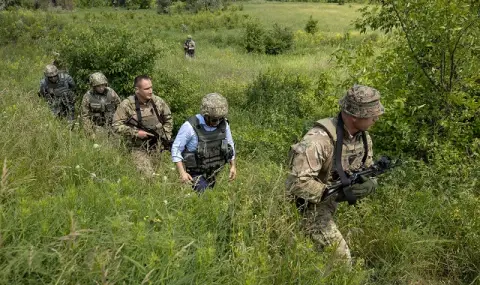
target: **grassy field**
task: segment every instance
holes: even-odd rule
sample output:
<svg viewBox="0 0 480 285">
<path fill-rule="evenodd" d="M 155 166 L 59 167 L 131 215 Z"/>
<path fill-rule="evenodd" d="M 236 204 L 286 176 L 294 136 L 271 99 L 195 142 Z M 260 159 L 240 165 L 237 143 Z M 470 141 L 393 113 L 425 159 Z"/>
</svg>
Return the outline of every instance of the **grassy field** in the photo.
<svg viewBox="0 0 480 285">
<path fill-rule="evenodd" d="M 26 39 L 0 46 L 0 162 L 4 162 L 0 186 L 0 284 L 436 284 L 480 284 L 480 256 L 480 225 L 475 217 L 480 213 L 480 201 L 475 192 L 479 172 L 477 166 L 461 165 L 445 174 L 441 165 L 428 165 L 408 159 L 404 167 L 384 177 L 377 193 L 356 207 L 340 206 L 337 223 L 351 246 L 357 264 L 350 270 L 333 262 L 332 250 L 316 253 L 310 240 L 300 230 L 298 213 L 284 198 L 284 188 L 286 152 L 268 156 L 269 147 L 278 146 L 279 129 L 259 125 L 257 115 L 248 110 L 246 91 L 259 74 L 271 70 L 315 79 L 323 72 L 330 72 L 339 82 L 346 72 L 336 65 L 332 55 L 338 48 L 356 44 L 368 35 L 360 35 L 348 24 L 358 16 L 359 5 L 259 2 L 243 3 L 243 10 L 234 13 L 256 17 L 269 29 L 275 22 L 293 28 L 296 48 L 284 55 L 272 56 L 245 53 L 242 46 L 242 26 L 228 28 L 202 22 L 211 15 L 192 16 L 186 15 L 159 16 L 153 11 L 125 11 L 105 8 L 56 13 L 61 20 L 78 27 L 100 24 L 123 27 L 147 35 L 161 51 L 155 61 L 154 90 L 173 104 L 177 101 L 185 102 L 180 113 L 174 114 L 176 128 L 190 115 L 197 111 L 200 97 L 209 92 L 220 92 L 229 99 L 231 112 L 230 119 L 238 151 L 238 179 L 230 184 L 223 172 L 215 189 L 199 196 L 178 182 L 178 176 L 168 154 L 164 153 L 156 163 L 158 176 L 150 180 L 137 173 L 127 150 L 114 139 L 90 139 L 77 129 L 71 130 L 66 122 L 52 118 L 46 104 L 35 95 L 44 66 L 51 62 L 50 52 L 56 44 Z M 304 116 L 310 121 L 335 112 L 327 108 L 345 91 L 336 85 L 324 106 L 316 106 L 315 114 Z M 183 59 L 182 44 L 187 34 L 192 34 L 198 45 L 197 59 L 190 61 Z M 311 14 L 319 23 L 319 34 L 309 37 L 301 31 Z M 164 90 L 161 77 L 179 81 L 178 89 Z M 192 21 L 187 31 L 181 30 L 182 16 Z"/>
</svg>

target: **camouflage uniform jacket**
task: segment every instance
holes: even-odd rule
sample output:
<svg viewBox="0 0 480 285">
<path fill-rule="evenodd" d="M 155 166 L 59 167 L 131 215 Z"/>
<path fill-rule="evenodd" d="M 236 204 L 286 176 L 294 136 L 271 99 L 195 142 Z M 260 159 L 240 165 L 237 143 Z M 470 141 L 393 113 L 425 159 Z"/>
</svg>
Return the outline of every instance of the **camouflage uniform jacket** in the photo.
<svg viewBox="0 0 480 285">
<path fill-rule="evenodd" d="M 164 140 L 170 141 L 172 137 L 173 121 L 170 109 L 164 100 L 157 96 L 153 95 L 151 100 L 145 103 L 140 103 L 140 108 L 142 119 L 142 123 L 145 127 L 154 129 L 159 134 L 161 139 Z M 134 147 L 141 147 L 146 141 L 146 139 L 142 139 L 138 137 L 138 129 L 134 127 L 126 125 L 125 122 L 131 117 L 138 121 L 135 105 L 135 96 L 134 94 L 121 102 L 114 115 L 113 120 L 113 128 L 115 132 L 130 140 L 130 141 Z M 158 110 L 161 121 L 159 122 L 151 103 L 154 103 Z"/>
<path fill-rule="evenodd" d="M 319 203 L 321 199 L 326 186 L 333 181 L 332 177 L 335 173 L 334 168 L 334 151 L 336 139 L 336 130 L 337 118 L 328 118 L 317 122 L 313 128 L 309 130 L 299 143 L 292 145 L 290 152 L 290 172 L 287 179 L 287 195 L 291 198 L 296 197 L 301 198 L 312 203 Z M 367 133 L 368 156 L 363 166 L 362 161 L 365 152 L 361 132 L 351 136 L 346 129 L 343 141 L 342 160 L 342 166 L 347 175 L 362 168 L 372 165 L 373 159 L 372 140 Z"/>
<path fill-rule="evenodd" d="M 50 105 L 56 100 L 55 95 L 55 91 L 61 89 L 67 89 L 71 91 L 76 87 L 75 83 L 72 77 L 66 73 L 58 73 L 58 80 L 55 84 L 51 82 L 45 77 L 41 79 L 40 84 L 39 96 L 45 98 Z"/>
<path fill-rule="evenodd" d="M 106 87 L 104 94 L 99 94 L 93 90 L 89 90 L 83 97 L 82 104 L 82 113 L 81 117 L 85 128 L 91 128 L 95 125 L 100 126 L 111 126 L 113 118 L 113 114 L 121 102 L 120 98 L 114 90 L 109 87 Z"/>
<path fill-rule="evenodd" d="M 184 44 L 184 49 L 187 50 L 195 50 L 195 42 L 193 40 L 189 39 L 190 40 L 186 40 Z"/>
</svg>

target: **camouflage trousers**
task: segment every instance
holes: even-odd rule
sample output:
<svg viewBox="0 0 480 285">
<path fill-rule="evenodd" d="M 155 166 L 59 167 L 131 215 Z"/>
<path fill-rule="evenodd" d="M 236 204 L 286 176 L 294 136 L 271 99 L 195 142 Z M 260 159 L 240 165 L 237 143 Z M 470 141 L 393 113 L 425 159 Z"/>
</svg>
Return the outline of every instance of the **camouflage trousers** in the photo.
<svg viewBox="0 0 480 285">
<path fill-rule="evenodd" d="M 333 218 L 338 204 L 335 200 L 335 195 L 333 195 L 324 201 L 318 204 L 308 204 L 305 209 L 302 210 L 303 218 L 303 226 L 306 233 L 310 235 L 318 250 L 321 251 L 327 246 L 333 246 L 337 257 L 344 260 L 349 264 L 351 264 L 351 254 L 348 245 L 336 225 Z"/>
<path fill-rule="evenodd" d="M 137 170 L 145 176 L 150 178 L 155 176 L 154 163 L 153 165 L 152 160 L 160 159 L 160 151 L 154 150 L 148 151 L 143 149 L 135 148 L 132 151 L 132 158 Z"/>
</svg>

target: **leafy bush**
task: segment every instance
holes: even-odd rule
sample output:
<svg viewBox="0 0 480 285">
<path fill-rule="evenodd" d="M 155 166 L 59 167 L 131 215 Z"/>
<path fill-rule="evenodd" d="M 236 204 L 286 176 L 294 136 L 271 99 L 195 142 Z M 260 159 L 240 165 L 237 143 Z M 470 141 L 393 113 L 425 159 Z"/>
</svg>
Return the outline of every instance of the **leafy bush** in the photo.
<svg viewBox="0 0 480 285">
<path fill-rule="evenodd" d="M 225 7 L 229 5 L 229 1 L 227 0 L 187 0 L 185 1 L 186 5 L 186 8 L 188 11 L 196 13 L 202 11 L 209 11 L 211 12 L 224 9 Z"/>
<path fill-rule="evenodd" d="M 293 46 L 294 38 L 293 32 L 289 28 L 283 27 L 275 23 L 270 31 L 266 31 L 259 21 L 251 21 L 246 23 L 244 34 L 244 46 L 247 52 L 265 53 L 267 54 L 276 55 L 284 52 L 288 50 Z"/>
<path fill-rule="evenodd" d="M 162 14 L 169 14 L 170 12 L 170 6 L 172 5 L 172 1 L 170 0 L 157 0 L 157 13 Z"/>
<path fill-rule="evenodd" d="M 291 49 L 293 45 L 293 33 L 290 29 L 286 27 L 282 27 L 278 24 L 274 24 L 272 30 L 270 30 L 265 38 L 265 53 L 272 55 L 277 55 L 285 52 Z"/>
<path fill-rule="evenodd" d="M 87 82 L 89 75 L 94 72 L 100 71 L 104 73 L 109 80 L 109 84 L 121 96 L 129 96 L 132 92 L 133 84 L 133 80 L 137 75 L 144 74 L 151 74 L 155 63 L 155 59 L 160 50 L 152 44 L 149 38 L 141 33 L 136 33 L 120 27 L 114 28 L 109 28 L 99 25 L 88 28 L 82 27 L 68 33 L 63 36 L 60 48 L 61 59 L 68 65 L 72 75 L 77 82 L 80 89 L 84 90 L 88 89 Z M 70 37 L 71 33 L 75 33 L 76 37 Z"/>
<path fill-rule="evenodd" d="M 385 1 L 381 7 L 363 9 L 363 18 L 357 21 L 357 27 L 363 31 L 368 28 L 379 29 L 390 33 L 390 41 L 381 44 L 383 53 L 377 54 L 371 42 L 358 45 L 354 55 L 347 53 L 338 57 L 350 73 L 350 82 L 361 82 L 375 86 L 383 93 L 387 111 L 381 123 L 377 127 L 382 147 L 389 150 L 408 152 L 417 157 L 428 160 L 434 158 L 443 145 L 450 145 L 450 152 L 442 152 L 443 156 L 454 156 L 460 151 L 471 156 L 478 152 L 478 145 L 471 142 L 478 138 L 480 122 L 477 111 L 480 107 L 473 82 L 477 76 L 480 65 L 480 59 L 475 55 L 479 48 L 471 43 L 480 41 L 480 29 L 477 12 L 479 7 L 478 3 L 472 7 L 469 2 L 455 1 L 446 6 L 442 1 L 420 1 L 413 4 L 408 1 Z M 401 33 L 397 32 L 397 27 L 401 29 Z M 408 12 L 408 17 L 403 16 Z"/>
<path fill-rule="evenodd" d="M 188 119 L 191 116 L 198 113 L 201 100 L 204 94 L 200 94 L 197 90 L 199 83 L 192 80 L 192 78 L 186 78 L 186 74 L 181 72 L 175 73 L 167 72 L 161 71 L 156 72 L 153 78 L 154 89 L 158 92 L 158 95 L 164 99 L 168 103 L 176 121 L 176 127 L 180 127 L 184 120 Z"/>
<path fill-rule="evenodd" d="M 311 34 L 315 34 L 318 30 L 318 25 L 317 27 L 318 21 L 319 20 L 313 20 L 313 18 L 311 15 L 310 17 L 306 24 L 305 29 L 306 32 Z"/>
<path fill-rule="evenodd" d="M 17 10 L 0 12 L 0 45 L 23 43 L 46 43 L 49 41 L 55 41 L 61 31 L 66 25 L 65 21 L 52 13 L 36 12 L 21 9 Z"/>
<path fill-rule="evenodd" d="M 243 107 L 245 111 L 244 118 L 250 120 L 249 126 L 242 126 L 239 137 L 242 145 L 257 149 L 271 159 L 283 161 L 284 157 L 278 157 L 279 152 L 286 154 L 291 144 L 298 140 L 301 136 L 317 119 L 334 114 L 338 99 L 331 91 L 332 84 L 328 75 L 323 73 L 315 80 L 307 76 L 286 72 L 282 70 L 270 70 L 261 74 L 246 89 L 246 101 Z"/>
<path fill-rule="evenodd" d="M 244 38 L 244 46 L 248 53 L 252 52 L 263 53 L 265 49 L 264 43 L 265 31 L 263 27 L 259 21 L 251 21 L 246 23 L 245 27 Z"/>
</svg>

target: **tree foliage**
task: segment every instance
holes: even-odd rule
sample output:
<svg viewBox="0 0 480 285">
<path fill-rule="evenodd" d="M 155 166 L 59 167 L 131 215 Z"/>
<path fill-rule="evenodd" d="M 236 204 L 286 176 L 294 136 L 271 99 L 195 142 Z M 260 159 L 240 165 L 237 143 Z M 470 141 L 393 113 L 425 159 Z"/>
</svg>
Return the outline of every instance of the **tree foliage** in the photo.
<svg viewBox="0 0 480 285">
<path fill-rule="evenodd" d="M 314 34 L 318 31 L 318 28 L 317 23 L 318 25 L 318 20 L 313 20 L 313 18 L 311 15 L 310 17 L 306 24 L 305 29 L 304 29 L 307 33 Z"/>
<path fill-rule="evenodd" d="M 134 33 L 123 28 L 110 28 L 101 25 L 74 31 L 76 37 L 72 37 L 66 33 L 60 41 L 60 49 L 61 58 L 68 66 L 74 79 L 78 82 L 80 90 L 85 90 L 89 88 L 86 83 L 90 74 L 98 71 L 104 73 L 109 80 L 109 83 L 112 87 L 121 96 L 129 96 L 133 89 L 133 80 L 137 75 L 144 74 L 152 74 L 155 62 L 155 58 L 158 54 L 159 50 L 150 42 L 149 38 L 138 33 Z"/>
<path fill-rule="evenodd" d="M 412 152 L 419 157 L 429 159 L 444 145 L 452 146 L 446 156 L 450 156 L 454 150 L 471 155 L 477 153 L 478 145 L 471 142 L 479 138 L 480 131 L 478 91 L 480 86 L 476 82 L 480 61 L 478 55 L 480 47 L 480 22 L 478 16 L 480 4 L 461 0 L 450 1 L 438 0 L 412 1 L 381 1 L 381 5 L 363 8 L 363 17 L 356 22 L 356 26 L 364 33 L 368 28 L 383 31 L 390 35 L 390 41 L 383 43 L 382 52 L 377 57 L 372 42 L 366 42 L 357 48 L 355 56 L 337 53 L 339 59 L 352 72 L 348 83 L 359 82 L 374 85 L 383 92 L 386 102 L 387 112 L 383 123 L 378 126 L 379 134 L 386 140 L 382 144 L 385 148 Z"/>
</svg>

